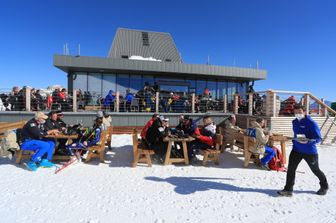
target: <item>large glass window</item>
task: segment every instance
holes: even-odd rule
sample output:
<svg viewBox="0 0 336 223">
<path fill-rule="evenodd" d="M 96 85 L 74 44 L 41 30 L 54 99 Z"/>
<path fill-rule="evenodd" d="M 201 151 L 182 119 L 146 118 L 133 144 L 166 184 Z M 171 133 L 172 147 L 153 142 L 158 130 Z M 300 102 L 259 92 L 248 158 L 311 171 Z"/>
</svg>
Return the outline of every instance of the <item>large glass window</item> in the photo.
<svg viewBox="0 0 336 223">
<path fill-rule="evenodd" d="M 189 87 L 189 93 L 196 93 L 196 80 L 192 79 L 187 79 L 186 82 L 190 84 Z"/>
<path fill-rule="evenodd" d="M 167 92 L 176 92 L 174 93 L 178 92 L 181 93 L 188 92 L 188 86 L 184 85 L 174 85 L 164 84 L 160 84 L 160 91 Z"/>
<path fill-rule="evenodd" d="M 227 94 L 228 110 L 231 112 L 233 112 L 234 99 L 234 95 L 237 93 L 236 86 L 237 88 L 237 83 L 233 82 L 228 82 Z"/>
<path fill-rule="evenodd" d="M 73 90 L 79 90 L 79 89 L 83 91 L 87 91 L 87 73 L 82 72 L 78 72 L 73 74 Z"/>
<path fill-rule="evenodd" d="M 197 84 L 196 89 L 196 94 L 199 95 L 203 95 L 204 89 L 205 87 L 206 89 L 206 80 L 197 80 L 196 83 Z"/>
<path fill-rule="evenodd" d="M 237 84 L 238 83 L 233 82 L 228 82 L 227 95 L 228 93 L 228 99 L 231 100 L 233 99 L 235 93 L 236 94 L 237 92 L 236 88 Z"/>
<path fill-rule="evenodd" d="M 208 80 L 207 85 L 207 87 L 212 98 L 213 99 L 217 99 L 217 93 L 216 95 L 217 91 L 216 93 L 217 89 L 217 84 L 215 80 Z"/>
<path fill-rule="evenodd" d="M 114 74 L 104 74 L 103 77 L 103 97 L 105 97 L 111 89 L 114 92 L 116 92 L 116 75 Z"/>
<path fill-rule="evenodd" d="M 140 90 L 143 89 L 142 78 L 142 76 L 140 75 L 130 75 L 130 89 L 131 93 L 136 93 Z"/>
<path fill-rule="evenodd" d="M 129 88 L 129 75 L 125 74 L 117 74 L 117 90 L 121 96 L 125 97 L 126 95 L 126 90 L 130 89 Z"/>
<path fill-rule="evenodd" d="M 240 82 L 242 83 L 238 83 L 237 90 L 238 90 L 238 94 L 244 99 L 247 99 L 247 94 L 246 96 L 247 90 L 247 86 L 248 82 Z"/>
<path fill-rule="evenodd" d="M 98 73 L 89 73 L 88 76 L 88 91 L 91 92 L 92 95 L 101 95 L 102 93 L 102 74 Z"/>
<path fill-rule="evenodd" d="M 223 96 L 227 94 L 227 82 L 222 81 L 218 81 L 217 94 L 218 99 L 222 99 L 225 97 Z"/>
<path fill-rule="evenodd" d="M 155 85 L 154 84 L 154 77 L 153 76 L 149 76 L 145 75 L 146 76 L 143 76 L 142 84 L 142 88 L 143 88 L 146 82 L 151 86 Z"/>
</svg>

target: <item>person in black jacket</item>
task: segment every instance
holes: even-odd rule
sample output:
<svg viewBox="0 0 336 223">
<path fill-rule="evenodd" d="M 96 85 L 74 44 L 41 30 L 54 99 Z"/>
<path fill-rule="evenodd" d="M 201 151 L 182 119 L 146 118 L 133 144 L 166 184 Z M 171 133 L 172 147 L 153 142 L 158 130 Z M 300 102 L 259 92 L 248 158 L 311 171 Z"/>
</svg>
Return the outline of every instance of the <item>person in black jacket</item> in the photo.
<svg viewBox="0 0 336 223">
<path fill-rule="evenodd" d="M 58 121 L 58 115 L 56 111 L 53 111 L 49 112 L 49 113 L 45 123 L 44 126 L 46 130 L 58 129 L 60 131 L 64 130 L 64 129 L 60 124 Z"/>
<path fill-rule="evenodd" d="M 49 130 L 57 129 L 59 132 L 65 132 L 67 128 L 63 126 L 67 126 L 66 125 L 61 119 L 61 123 L 59 120 L 57 111 L 52 111 L 48 114 L 48 118 L 46 121 L 44 125 L 44 129 L 48 131 Z M 66 145 L 67 139 L 58 139 L 57 142 L 55 153 L 60 154 L 58 155 L 63 155 L 67 154 Z"/>
<path fill-rule="evenodd" d="M 63 114 L 61 110 L 57 110 L 59 111 L 56 111 L 57 115 L 57 121 L 58 125 L 62 127 L 63 128 L 67 128 L 68 126 L 63 120 L 64 115 Z"/>
<path fill-rule="evenodd" d="M 149 128 L 146 134 L 146 140 L 149 146 L 149 148 L 155 151 L 155 154 L 154 159 L 159 159 L 160 162 L 163 162 L 163 158 L 165 154 L 167 146 L 167 143 L 163 142 L 163 138 L 168 134 L 168 130 L 167 125 L 168 119 L 166 119 L 162 116 L 159 117 L 159 118 L 155 120 L 151 126 Z"/>
</svg>

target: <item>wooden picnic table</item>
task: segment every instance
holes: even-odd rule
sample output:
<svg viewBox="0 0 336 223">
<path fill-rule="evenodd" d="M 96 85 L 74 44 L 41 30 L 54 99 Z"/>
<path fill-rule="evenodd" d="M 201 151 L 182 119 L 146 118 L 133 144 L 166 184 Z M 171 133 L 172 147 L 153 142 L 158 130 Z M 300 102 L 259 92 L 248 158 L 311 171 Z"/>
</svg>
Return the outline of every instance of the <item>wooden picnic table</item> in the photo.
<svg viewBox="0 0 336 223">
<path fill-rule="evenodd" d="M 72 135 L 62 134 L 56 134 L 54 135 L 47 135 L 43 137 L 47 138 L 60 139 L 77 139 L 78 137 L 78 135 L 76 134 Z"/>
<path fill-rule="evenodd" d="M 178 163 L 183 162 L 188 165 L 189 163 L 187 146 L 187 142 L 190 142 L 194 140 L 194 138 L 190 136 L 186 138 L 179 137 L 172 135 L 170 136 L 166 136 L 163 140 L 164 142 L 168 142 L 167 150 L 165 159 L 164 164 L 165 165 L 171 164 L 174 163 Z M 171 158 L 172 144 L 174 142 L 181 142 L 183 146 L 182 146 L 184 158 Z"/>
<path fill-rule="evenodd" d="M 71 143 L 73 139 L 77 139 L 78 137 L 78 135 L 76 134 L 72 135 L 60 134 L 56 134 L 54 135 L 48 135 L 44 136 L 44 138 L 57 139 L 67 139 L 67 143 L 65 144 L 69 144 Z M 70 156 L 68 155 L 54 155 L 52 159 L 55 160 L 69 160 L 70 158 Z"/>
<path fill-rule="evenodd" d="M 285 136 L 280 134 L 274 134 L 269 137 L 269 146 L 274 146 L 275 141 L 276 142 L 280 142 L 281 150 L 284 161 L 285 164 L 286 162 L 286 141 L 288 141 L 288 137 Z"/>
</svg>

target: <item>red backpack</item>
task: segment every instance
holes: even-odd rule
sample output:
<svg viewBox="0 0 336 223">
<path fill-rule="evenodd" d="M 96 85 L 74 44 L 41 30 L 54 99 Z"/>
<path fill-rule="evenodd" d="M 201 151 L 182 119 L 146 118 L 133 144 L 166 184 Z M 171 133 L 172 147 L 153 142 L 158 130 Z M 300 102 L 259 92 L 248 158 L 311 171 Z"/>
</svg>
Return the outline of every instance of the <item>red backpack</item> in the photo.
<svg viewBox="0 0 336 223">
<path fill-rule="evenodd" d="M 274 153 L 275 151 L 275 156 L 269 161 L 268 165 L 271 170 L 275 170 L 279 172 L 286 172 L 286 170 L 287 170 L 285 166 L 283 157 L 281 152 L 277 147 L 273 147 Z"/>
</svg>

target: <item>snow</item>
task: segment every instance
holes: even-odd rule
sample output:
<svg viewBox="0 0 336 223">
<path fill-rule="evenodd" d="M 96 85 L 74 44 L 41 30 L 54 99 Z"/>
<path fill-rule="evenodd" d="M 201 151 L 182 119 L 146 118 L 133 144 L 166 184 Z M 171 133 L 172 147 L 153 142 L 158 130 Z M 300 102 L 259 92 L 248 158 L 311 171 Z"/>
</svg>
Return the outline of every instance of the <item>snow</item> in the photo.
<svg viewBox="0 0 336 223">
<path fill-rule="evenodd" d="M 318 180 L 309 169 L 308 165 L 303 160 L 297 170 L 305 173 L 297 173 L 294 197 L 276 197 L 276 191 L 283 188 L 285 181 L 286 174 L 272 171 L 261 170 L 250 164 L 249 168 L 243 168 L 242 153 L 236 151 L 232 152 L 228 151 L 221 155 L 220 166 L 209 164 L 207 168 L 200 165 L 171 165 L 167 166 L 155 165 L 151 168 L 141 166 L 130 168 L 132 158 L 131 135 L 115 135 L 112 140 L 113 151 L 106 154 L 107 163 L 102 165 L 96 158 L 87 164 L 79 163 L 72 166 L 55 175 L 53 169 L 40 169 L 36 172 L 30 172 L 22 165 L 15 165 L 13 160 L 0 157 L 0 185 L 2 189 L 0 207 L 1 222 L 81 222 L 85 223 L 108 222 L 154 222 L 158 223 L 179 222 L 336 222 L 336 193 L 334 189 L 336 181 L 336 169 L 334 159 L 336 155 L 336 149 L 334 145 L 320 146 L 319 162 L 321 168 L 327 176 L 331 188 L 326 196 L 319 196 L 315 194 L 319 187 Z"/>
<path fill-rule="evenodd" d="M 128 58 L 131 60 L 139 60 L 154 61 L 161 62 L 163 61 L 152 57 L 150 57 L 146 58 L 141 56 L 133 55 L 132 56 Z"/>
</svg>

